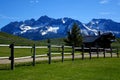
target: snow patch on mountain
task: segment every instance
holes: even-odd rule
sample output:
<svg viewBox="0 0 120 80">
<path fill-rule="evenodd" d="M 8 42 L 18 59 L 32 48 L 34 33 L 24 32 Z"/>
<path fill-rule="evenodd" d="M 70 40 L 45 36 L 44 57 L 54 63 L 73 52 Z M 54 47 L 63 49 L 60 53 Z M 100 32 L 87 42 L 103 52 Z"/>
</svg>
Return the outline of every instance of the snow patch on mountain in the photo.
<svg viewBox="0 0 120 80">
<path fill-rule="evenodd" d="M 65 21 L 62 17 L 62 21 L 64 25 L 65 23 Z"/>
<path fill-rule="evenodd" d="M 40 27 L 37 27 L 25 26 L 23 23 L 20 27 L 21 31 L 21 34 L 25 33 L 29 30 L 35 30 L 39 28 Z"/>
<path fill-rule="evenodd" d="M 58 27 L 53 27 L 51 26 L 46 28 L 48 29 L 43 31 L 43 30 L 40 31 L 43 37 L 44 34 L 45 35 L 50 32 L 57 33 L 57 30 L 60 28 Z"/>
<path fill-rule="evenodd" d="M 94 21 L 96 22 L 91 21 L 91 23 L 92 25 L 97 24 L 100 22 L 98 21 Z"/>
<path fill-rule="evenodd" d="M 86 30 L 94 32 L 94 35 L 98 35 L 98 31 L 95 29 L 91 29 L 84 24 L 83 25 L 86 29 Z"/>
</svg>

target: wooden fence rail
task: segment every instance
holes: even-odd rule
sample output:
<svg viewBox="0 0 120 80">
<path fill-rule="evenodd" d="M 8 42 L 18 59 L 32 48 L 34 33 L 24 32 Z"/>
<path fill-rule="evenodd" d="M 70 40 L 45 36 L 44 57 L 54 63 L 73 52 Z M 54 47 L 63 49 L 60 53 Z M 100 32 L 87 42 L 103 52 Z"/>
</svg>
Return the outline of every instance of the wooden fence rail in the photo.
<svg viewBox="0 0 120 80">
<path fill-rule="evenodd" d="M 118 48 L 116 49 L 111 48 L 107 49 L 109 48 L 104 48 L 92 47 L 86 48 L 82 45 L 81 47 L 67 46 L 63 46 L 65 45 L 60 46 L 52 45 L 48 44 L 48 46 L 36 46 L 35 44 L 32 46 L 14 46 L 14 44 L 9 44 L 11 45 L 0 45 L 2 47 L 6 46 L 6 47 L 10 46 L 9 47 L 11 50 L 10 54 L 12 55 L 9 57 L 9 61 L 10 59 L 11 61 L 11 70 L 14 70 L 14 60 L 21 59 L 29 58 L 33 58 L 33 66 L 35 66 L 36 57 L 39 57 L 44 56 L 48 57 L 48 63 L 51 64 L 52 56 L 52 50 L 50 49 L 55 48 L 61 48 L 61 53 L 53 53 L 56 54 L 61 54 L 61 61 L 64 62 L 64 56 L 65 54 L 69 54 L 73 57 L 71 57 L 73 62 L 75 58 L 75 50 L 80 50 L 82 58 L 82 61 L 85 57 L 86 49 L 88 52 L 86 53 L 89 53 L 89 58 L 92 59 L 92 54 L 94 51 L 97 55 L 97 58 L 99 58 L 99 55 L 101 51 L 103 54 L 104 59 L 106 56 L 106 52 L 109 51 L 112 58 L 113 56 L 113 50 L 116 51 L 116 54 L 119 59 L 119 49 Z M 32 49 L 32 56 L 18 58 L 14 58 L 14 49 L 16 49 L 17 48 L 21 48 L 21 49 L 25 48 L 29 48 Z M 40 49 L 44 48 L 48 49 L 48 53 L 43 55 L 36 55 L 36 49 L 40 48 L 38 49 L 42 48 Z M 71 53 L 65 53 L 65 48 L 70 48 L 71 49 Z M 8 58 L 8 57 L 4 57 L 0 59 L 4 59 Z"/>
</svg>

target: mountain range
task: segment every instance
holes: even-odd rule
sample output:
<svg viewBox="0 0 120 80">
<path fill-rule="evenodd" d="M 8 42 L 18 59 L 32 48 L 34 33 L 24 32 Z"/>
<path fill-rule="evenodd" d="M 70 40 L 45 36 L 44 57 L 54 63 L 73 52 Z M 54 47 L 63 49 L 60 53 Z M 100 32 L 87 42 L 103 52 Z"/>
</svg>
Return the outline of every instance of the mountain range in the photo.
<svg viewBox="0 0 120 80">
<path fill-rule="evenodd" d="M 1 28 L 1 32 L 5 32 L 11 34 L 19 36 L 33 40 L 39 40 L 53 38 L 61 38 L 66 37 L 67 33 L 72 27 L 73 23 L 77 23 L 79 25 L 81 32 L 83 36 L 96 36 L 98 35 L 98 31 L 102 32 L 100 33 L 112 32 L 116 37 L 120 37 L 120 23 L 113 21 L 109 19 L 92 19 L 89 23 L 85 24 L 81 22 L 78 20 L 77 20 L 70 18 L 66 17 L 57 19 L 51 18 L 47 16 L 41 16 L 40 18 L 36 20 L 34 19 L 27 20 L 18 22 L 19 21 L 12 22 L 8 24 Z"/>
</svg>

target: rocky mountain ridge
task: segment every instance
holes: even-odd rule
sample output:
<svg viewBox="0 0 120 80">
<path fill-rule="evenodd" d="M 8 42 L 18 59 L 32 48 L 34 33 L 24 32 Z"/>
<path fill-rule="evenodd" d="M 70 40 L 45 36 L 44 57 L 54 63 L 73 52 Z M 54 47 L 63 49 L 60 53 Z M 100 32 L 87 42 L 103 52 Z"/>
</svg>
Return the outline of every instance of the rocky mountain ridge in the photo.
<svg viewBox="0 0 120 80">
<path fill-rule="evenodd" d="M 19 36 L 33 40 L 39 40 L 51 38 L 61 38 L 66 37 L 67 33 L 67 31 L 69 31 L 72 27 L 73 23 L 77 23 L 79 26 L 81 30 L 82 35 L 85 36 L 94 36 L 98 35 L 98 31 L 102 32 L 100 33 L 108 32 L 112 32 L 115 36 L 120 37 L 120 23 L 115 22 L 109 19 L 94 19 L 89 22 L 90 23 L 85 24 L 77 20 L 71 18 L 67 18 L 67 17 L 57 19 L 51 18 L 47 16 L 41 16 L 38 20 L 32 19 L 19 22 L 15 21 L 17 22 L 12 22 L 1 28 L 1 31 L 4 32 L 15 35 Z"/>
</svg>

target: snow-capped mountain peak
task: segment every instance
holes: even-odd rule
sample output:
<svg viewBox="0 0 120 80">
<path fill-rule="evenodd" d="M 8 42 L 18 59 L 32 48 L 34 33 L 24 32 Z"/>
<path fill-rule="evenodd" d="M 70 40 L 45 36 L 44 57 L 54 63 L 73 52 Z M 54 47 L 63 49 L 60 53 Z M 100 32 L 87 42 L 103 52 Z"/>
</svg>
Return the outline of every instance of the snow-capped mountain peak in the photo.
<svg viewBox="0 0 120 80">
<path fill-rule="evenodd" d="M 43 36 L 49 33 L 50 32 L 57 33 L 57 30 L 60 28 L 58 27 L 53 27 L 51 26 L 46 28 L 48 29 L 43 31 L 42 29 L 40 32 L 42 35 Z"/>
<path fill-rule="evenodd" d="M 114 36 L 120 37 L 120 23 L 115 22 L 109 19 L 92 19 L 88 24 L 84 24 L 77 20 L 71 18 L 67 18 L 67 17 L 57 19 L 51 18 L 47 16 L 41 16 L 38 20 L 32 19 L 19 22 L 15 21 L 16 22 L 12 22 L 8 24 L 2 28 L 1 29 L 2 32 L 6 32 L 11 34 L 24 37 L 30 39 L 34 40 L 38 40 L 52 38 L 57 38 L 66 37 L 67 33 L 72 27 L 73 23 L 77 23 L 79 26 L 81 30 L 82 35 L 85 36 L 94 36 L 98 35 L 98 31 L 102 32 L 101 33 L 107 32 L 111 32 L 116 35 Z"/>
<path fill-rule="evenodd" d="M 25 26 L 25 24 L 23 24 L 20 26 L 21 32 L 21 34 L 25 33 L 30 30 L 35 30 L 39 28 L 40 27 L 37 27 Z"/>
</svg>

